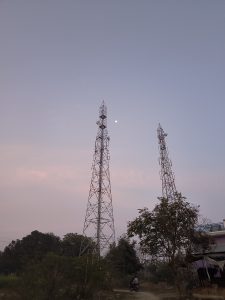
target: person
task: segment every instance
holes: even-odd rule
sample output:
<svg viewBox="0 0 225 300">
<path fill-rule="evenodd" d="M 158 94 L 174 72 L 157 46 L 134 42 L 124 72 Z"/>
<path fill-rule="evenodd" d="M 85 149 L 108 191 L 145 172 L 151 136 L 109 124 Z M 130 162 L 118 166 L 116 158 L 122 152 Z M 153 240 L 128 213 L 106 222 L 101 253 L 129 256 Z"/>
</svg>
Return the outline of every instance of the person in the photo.
<svg viewBox="0 0 225 300">
<path fill-rule="evenodd" d="M 133 277 L 132 278 L 130 282 L 130 290 L 133 291 L 138 291 L 139 287 L 139 281 L 137 275 L 136 275 Z"/>
</svg>

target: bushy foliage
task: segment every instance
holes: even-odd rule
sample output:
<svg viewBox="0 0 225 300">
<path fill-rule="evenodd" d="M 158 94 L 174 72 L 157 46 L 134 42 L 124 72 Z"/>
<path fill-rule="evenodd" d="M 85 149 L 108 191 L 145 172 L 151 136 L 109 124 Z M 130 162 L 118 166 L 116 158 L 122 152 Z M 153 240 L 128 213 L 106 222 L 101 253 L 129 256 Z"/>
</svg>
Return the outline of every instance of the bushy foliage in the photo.
<svg viewBox="0 0 225 300">
<path fill-rule="evenodd" d="M 47 233 L 45 234 L 38 231 L 34 231 L 29 235 L 28 235 L 21 240 L 12 241 L 4 250 L 0 258 L 0 267 L 1 273 L 9 274 L 13 273 L 20 272 L 26 264 L 33 260 L 37 260 L 38 261 L 42 260 L 45 255 L 49 252 L 53 252 L 59 254 L 60 252 L 60 238 L 51 233 Z"/>
<path fill-rule="evenodd" d="M 209 238 L 204 232 L 196 231 L 198 220 L 199 208 L 190 204 L 181 194 L 177 194 L 177 198 L 172 201 L 166 198 L 159 198 L 159 202 L 151 212 L 146 208 L 139 210 L 139 216 L 128 224 L 128 237 L 138 236 L 142 252 L 148 254 L 156 267 L 155 271 L 152 273 L 155 281 L 165 281 L 166 277 L 177 286 L 179 293 L 183 290 L 182 286 L 192 286 L 188 283 L 192 281 L 191 272 L 189 272 L 188 263 L 193 253 L 200 250 L 203 251 L 209 247 Z M 184 274 L 191 274 L 185 277 Z"/>
<path fill-rule="evenodd" d="M 113 277 L 115 283 L 118 285 L 118 280 L 120 284 L 121 285 L 126 285 L 127 287 L 131 276 L 141 269 L 141 265 L 139 259 L 135 250 L 135 244 L 134 242 L 130 242 L 128 238 L 122 237 L 118 242 L 118 243 L 117 247 L 116 245 L 112 246 L 110 250 L 106 256 L 105 259 L 109 267 L 109 269 Z"/>
<path fill-rule="evenodd" d="M 129 237 L 137 235 L 140 240 L 140 245 L 143 252 L 149 254 L 154 260 L 164 260 L 173 266 L 175 266 L 177 257 L 191 251 L 193 244 L 193 240 L 195 232 L 195 228 L 198 220 L 198 207 L 193 206 L 185 200 L 186 199 L 179 194 L 175 201 L 170 201 L 165 198 L 159 198 L 160 203 L 156 205 L 154 209 L 150 211 L 146 208 L 139 210 L 139 216 L 133 221 L 128 223 L 128 233 Z"/>
<path fill-rule="evenodd" d="M 69 233 L 65 235 L 63 239 L 61 239 L 57 236 L 52 233 L 42 233 L 36 230 L 31 233 L 20 240 L 13 241 L 8 245 L 0 255 L 0 273 L 7 274 L 15 273 L 19 274 L 27 264 L 29 264 L 34 261 L 40 262 L 48 253 L 56 253 L 54 254 L 70 257 L 78 257 L 80 252 L 81 242 L 85 242 L 90 247 L 87 247 L 83 254 L 84 256 L 94 245 L 91 239 L 75 233 Z"/>
<path fill-rule="evenodd" d="M 111 287 L 111 283 L 109 273 L 106 269 L 106 264 L 100 259 L 88 254 L 94 245 L 91 239 L 77 234 L 70 233 L 64 236 L 62 240 L 53 234 L 49 233 L 45 234 L 34 230 L 31 234 L 25 237 L 21 240 L 12 241 L 0 255 L 0 273 L 5 275 L 0 276 L 0 288 L 5 288 L 10 287 L 11 291 L 18 295 L 18 299 L 26 300 L 30 299 L 37 300 L 58 300 L 81 299 L 92 299 L 98 292 Z M 84 251 L 82 256 L 79 256 L 80 248 L 82 240 L 90 246 Z"/>
<path fill-rule="evenodd" d="M 82 255 L 84 255 L 88 253 L 88 252 L 92 252 L 94 245 L 94 243 L 92 239 L 76 233 L 67 233 L 63 238 L 61 242 L 61 245 L 62 255 L 68 256 L 75 257 L 80 255 L 81 246 L 84 245 L 86 246 L 84 250 L 82 251 Z"/>
<path fill-rule="evenodd" d="M 100 290 L 107 286 L 107 280 L 106 271 L 101 266 L 98 261 L 90 261 L 88 257 L 65 257 L 49 253 L 42 261 L 38 263 L 36 262 L 26 267 L 21 277 L 21 287 L 20 292 L 23 300 L 29 300 L 31 299 L 36 300 L 42 300 L 78 299 L 92 299 L 92 296 Z"/>
<path fill-rule="evenodd" d="M 166 282 L 168 284 L 173 284 L 174 282 L 174 273 L 170 266 L 169 267 L 168 263 L 163 262 L 159 262 L 157 263 L 151 263 L 145 267 L 145 271 L 149 272 L 148 273 L 148 280 L 154 283 Z"/>
<path fill-rule="evenodd" d="M 0 275 L 0 289 L 5 288 L 10 289 L 16 287 L 18 285 L 19 279 L 17 276 L 13 275 Z"/>
</svg>

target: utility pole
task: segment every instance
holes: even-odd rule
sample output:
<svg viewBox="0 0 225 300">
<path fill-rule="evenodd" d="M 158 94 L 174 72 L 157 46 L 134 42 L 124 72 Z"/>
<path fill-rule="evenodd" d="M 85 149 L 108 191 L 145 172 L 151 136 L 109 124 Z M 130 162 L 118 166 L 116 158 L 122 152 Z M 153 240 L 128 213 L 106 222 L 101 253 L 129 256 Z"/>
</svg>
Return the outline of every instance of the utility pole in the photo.
<svg viewBox="0 0 225 300">
<path fill-rule="evenodd" d="M 98 130 L 95 145 L 92 168 L 92 174 L 90 187 L 87 206 L 83 230 L 83 235 L 92 239 L 94 243 L 94 253 L 99 257 L 108 249 L 111 244 L 115 243 L 115 235 L 113 211 L 112 200 L 109 165 L 109 139 L 107 128 L 107 108 L 103 100 L 99 110 L 99 119 L 97 122 Z M 89 245 L 82 243 L 81 245 L 80 256 L 85 252 Z"/>
<path fill-rule="evenodd" d="M 175 178 L 172 169 L 172 163 L 170 159 L 169 160 L 168 150 L 165 139 L 167 135 L 162 128 L 160 124 L 159 125 L 157 131 L 159 147 L 160 156 L 159 159 L 159 163 L 161 167 L 160 176 L 161 176 L 162 186 L 162 197 L 166 198 L 171 201 L 175 201 L 176 200 L 178 195 L 175 184 Z"/>
</svg>

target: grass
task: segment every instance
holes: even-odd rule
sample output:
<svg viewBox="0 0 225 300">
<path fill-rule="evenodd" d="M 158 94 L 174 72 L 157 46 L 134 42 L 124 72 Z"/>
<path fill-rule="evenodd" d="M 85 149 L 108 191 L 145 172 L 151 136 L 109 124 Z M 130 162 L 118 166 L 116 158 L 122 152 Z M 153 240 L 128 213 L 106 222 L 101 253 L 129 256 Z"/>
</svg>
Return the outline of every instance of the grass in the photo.
<svg viewBox="0 0 225 300">
<path fill-rule="evenodd" d="M 6 288 L 10 288 L 14 287 L 18 284 L 18 280 L 19 280 L 17 276 L 13 275 L 7 275 L 9 276 L 4 275 L 0 275 L 0 289 Z"/>
</svg>

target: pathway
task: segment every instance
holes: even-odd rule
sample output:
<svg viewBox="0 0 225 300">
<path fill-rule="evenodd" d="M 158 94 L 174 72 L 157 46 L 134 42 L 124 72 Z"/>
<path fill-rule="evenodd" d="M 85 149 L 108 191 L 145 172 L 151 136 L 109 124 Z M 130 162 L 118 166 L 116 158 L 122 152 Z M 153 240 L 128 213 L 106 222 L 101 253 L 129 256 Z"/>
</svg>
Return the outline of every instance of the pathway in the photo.
<svg viewBox="0 0 225 300">
<path fill-rule="evenodd" d="M 154 293 L 148 292 L 141 292 L 143 291 L 135 292 L 130 292 L 129 290 L 115 289 L 114 291 L 119 293 L 123 293 L 127 295 L 126 299 L 133 300 L 159 300 L 160 298 L 153 294 Z"/>
</svg>

